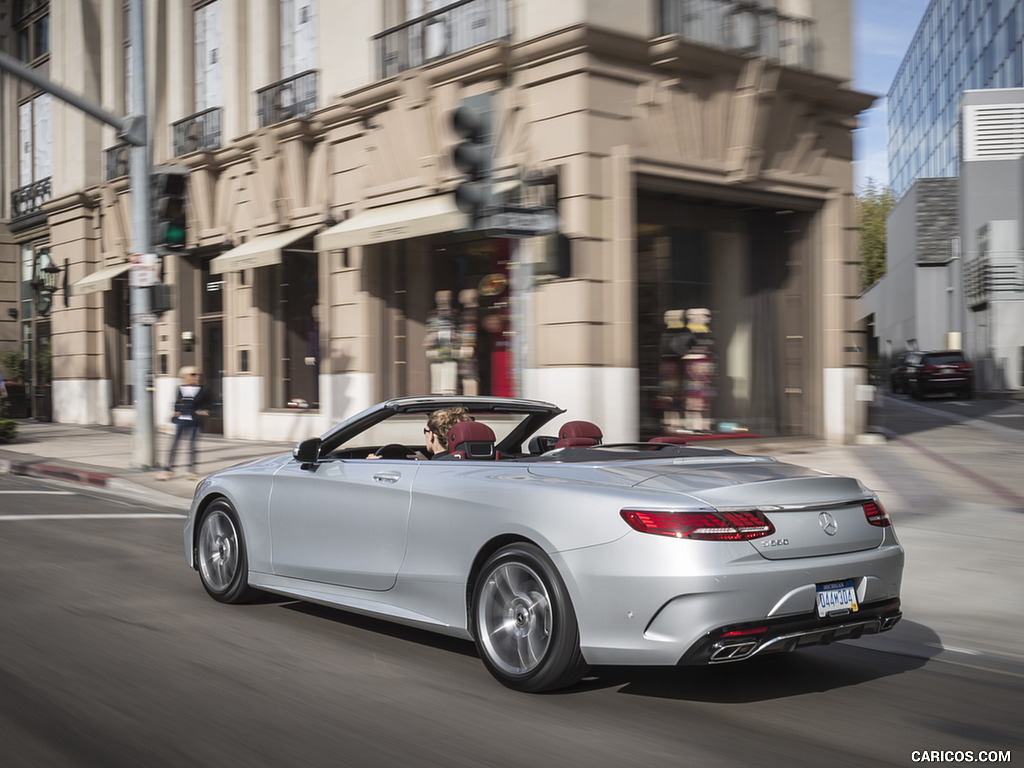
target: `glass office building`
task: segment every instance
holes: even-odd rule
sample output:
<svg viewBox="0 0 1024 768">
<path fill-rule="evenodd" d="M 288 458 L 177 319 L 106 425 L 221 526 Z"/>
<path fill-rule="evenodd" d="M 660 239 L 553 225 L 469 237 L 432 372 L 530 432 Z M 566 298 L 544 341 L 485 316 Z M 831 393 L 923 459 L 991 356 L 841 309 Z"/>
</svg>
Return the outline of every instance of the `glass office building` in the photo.
<svg viewBox="0 0 1024 768">
<path fill-rule="evenodd" d="M 900 198 L 918 178 L 952 177 L 958 175 L 959 156 L 958 137 L 958 106 L 963 90 L 1024 87 L 1024 48 L 1021 37 L 1024 32 L 1024 0 L 931 0 L 888 94 L 888 147 L 890 186 Z"/>
</svg>

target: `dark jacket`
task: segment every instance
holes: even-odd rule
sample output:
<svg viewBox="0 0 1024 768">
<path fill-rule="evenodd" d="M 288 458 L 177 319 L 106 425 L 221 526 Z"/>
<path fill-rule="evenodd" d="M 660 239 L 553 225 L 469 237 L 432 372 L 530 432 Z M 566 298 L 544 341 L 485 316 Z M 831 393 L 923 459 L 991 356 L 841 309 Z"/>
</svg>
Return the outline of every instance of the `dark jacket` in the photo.
<svg viewBox="0 0 1024 768">
<path fill-rule="evenodd" d="M 208 410 L 213 402 L 209 390 L 205 387 L 200 385 L 196 394 L 190 397 L 185 394 L 186 386 L 182 385 L 178 387 L 177 396 L 174 407 L 174 412 L 181 415 L 174 419 L 174 423 L 198 423 L 197 411 Z"/>
</svg>

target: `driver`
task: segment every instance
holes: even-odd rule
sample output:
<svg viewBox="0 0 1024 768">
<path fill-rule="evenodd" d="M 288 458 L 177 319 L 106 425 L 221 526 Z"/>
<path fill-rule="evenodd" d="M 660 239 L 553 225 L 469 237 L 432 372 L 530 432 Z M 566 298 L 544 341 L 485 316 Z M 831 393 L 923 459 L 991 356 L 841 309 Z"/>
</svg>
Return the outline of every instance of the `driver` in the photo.
<svg viewBox="0 0 1024 768">
<path fill-rule="evenodd" d="M 426 450 L 426 455 L 418 451 L 408 457 L 420 460 L 424 459 L 428 460 L 447 452 L 449 435 L 453 426 L 460 422 L 473 420 L 466 408 L 459 406 L 451 408 L 437 410 L 431 413 L 423 430 Z M 382 458 L 377 452 L 369 454 L 366 458 L 371 459 L 377 459 Z"/>
<path fill-rule="evenodd" d="M 459 406 L 454 408 L 440 409 L 431 413 L 424 428 L 424 437 L 428 460 L 447 452 L 449 435 L 452 428 L 456 423 L 473 420 L 466 408 Z"/>
</svg>

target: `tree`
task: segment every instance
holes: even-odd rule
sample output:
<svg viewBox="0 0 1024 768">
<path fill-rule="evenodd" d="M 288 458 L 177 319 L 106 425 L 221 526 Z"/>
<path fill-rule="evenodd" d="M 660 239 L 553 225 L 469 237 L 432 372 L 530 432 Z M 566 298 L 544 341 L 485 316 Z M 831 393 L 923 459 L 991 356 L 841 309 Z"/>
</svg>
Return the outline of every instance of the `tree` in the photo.
<svg viewBox="0 0 1024 768">
<path fill-rule="evenodd" d="M 856 210 L 860 234 L 860 259 L 862 288 L 869 288 L 886 273 L 886 220 L 896 201 L 894 193 L 887 187 L 880 187 L 873 178 L 869 178 L 866 185 L 856 197 Z"/>
</svg>

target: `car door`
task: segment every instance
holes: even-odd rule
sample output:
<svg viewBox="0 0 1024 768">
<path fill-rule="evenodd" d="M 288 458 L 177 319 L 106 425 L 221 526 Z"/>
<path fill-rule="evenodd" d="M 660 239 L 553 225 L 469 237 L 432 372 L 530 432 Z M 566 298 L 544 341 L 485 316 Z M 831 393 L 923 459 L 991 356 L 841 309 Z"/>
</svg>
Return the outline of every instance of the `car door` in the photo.
<svg viewBox="0 0 1024 768">
<path fill-rule="evenodd" d="M 394 587 L 406 550 L 412 485 L 418 466 L 417 462 L 405 460 L 334 459 L 322 462 L 314 468 L 305 469 L 297 462 L 287 463 L 275 476 L 269 508 L 273 567 L 277 575 L 335 585 L 381 591 Z"/>
</svg>

